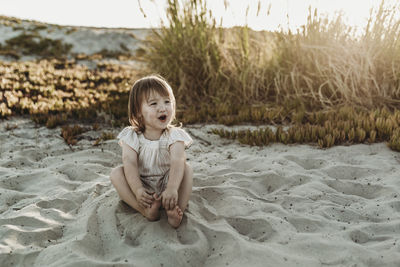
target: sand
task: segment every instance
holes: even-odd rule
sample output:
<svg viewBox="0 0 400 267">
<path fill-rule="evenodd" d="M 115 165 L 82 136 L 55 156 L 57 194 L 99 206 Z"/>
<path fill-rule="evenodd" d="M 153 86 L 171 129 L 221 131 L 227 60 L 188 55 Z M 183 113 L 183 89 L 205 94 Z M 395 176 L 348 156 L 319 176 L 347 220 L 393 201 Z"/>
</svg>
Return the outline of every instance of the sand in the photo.
<svg viewBox="0 0 400 267">
<path fill-rule="evenodd" d="M 194 188 L 181 227 L 173 230 L 168 224 L 164 213 L 158 222 L 150 222 L 121 201 L 109 180 L 111 169 L 121 164 L 121 149 L 115 140 L 107 141 L 98 146 L 92 146 L 103 130 L 86 132 L 76 146 L 69 147 L 60 136 L 60 127 L 52 130 L 42 127 L 37 127 L 29 119 L 16 117 L 6 121 L 0 121 L 0 266 L 210 266 L 400 266 L 400 154 L 387 148 L 386 144 L 340 146 L 325 150 L 309 145 L 288 146 L 276 144 L 265 147 L 250 147 L 209 133 L 210 129 L 221 125 L 194 125 L 185 127 L 196 142 L 187 151 L 188 160 L 194 170 Z M 121 43 L 131 50 L 135 50 L 148 31 L 144 30 L 113 30 L 82 27 L 61 27 L 51 25 L 39 32 L 43 37 L 62 40 L 73 44 L 72 52 L 92 54 L 102 49 L 121 50 Z M 0 25 L 0 43 L 19 34 L 24 30 Z M 33 25 L 24 21 L 21 27 L 29 28 Z M 36 56 L 25 56 L 20 60 L 25 60 Z M 116 134 L 122 129 L 111 129 Z"/>
<path fill-rule="evenodd" d="M 188 160 L 195 172 L 193 192 L 181 226 L 176 230 L 168 225 L 165 214 L 157 222 L 150 222 L 121 201 L 108 179 L 112 168 L 121 164 L 121 150 L 116 140 L 109 140 L 93 147 L 94 140 L 102 131 L 87 132 L 77 146 L 70 148 L 60 136 L 60 128 L 51 130 L 44 127 L 37 127 L 28 119 L 17 117 L 0 123 L 0 266 L 400 266 L 400 153 L 389 150 L 385 144 L 341 146 L 323 150 L 311 145 L 288 146 L 276 144 L 265 147 L 251 147 L 213 135 L 208 131 L 217 125 L 196 125 L 184 127 L 196 141 L 187 151 Z M 6 130 L 6 126 L 17 125 L 15 129 Z M 116 134 L 121 129 L 112 129 Z"/>
</svg>

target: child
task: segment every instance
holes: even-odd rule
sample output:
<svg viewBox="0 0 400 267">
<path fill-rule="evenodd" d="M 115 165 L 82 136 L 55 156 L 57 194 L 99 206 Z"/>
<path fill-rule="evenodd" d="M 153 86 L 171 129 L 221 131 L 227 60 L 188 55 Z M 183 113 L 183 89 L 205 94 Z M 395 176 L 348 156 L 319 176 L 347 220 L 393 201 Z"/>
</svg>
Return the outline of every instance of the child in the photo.
<svg viewBox="0 0 400 267">
<path fill-rule="evenodd" d="M 123 129 L 118 136 L 119 143 L 122 148 L 122 157 L 123 165 L 112 170 L 110 179 L 121 199 L 144 216 L 150 221 L 158 220 L 160 216 L 160 205 L 165 208 L 169 224 L 175 228 L 180 225 L 192 191 L 193 175 L 192 168 L 186 163 L 185 148 L 191 145 L 192 139 L 182 128 L 174 127 L 171 123 L 175 116 L 175 98 L 169 85 L 161 76 L 153 75 L 137 80 L 130 91 L 128 109 L 131 126 Z"/>
</svg>

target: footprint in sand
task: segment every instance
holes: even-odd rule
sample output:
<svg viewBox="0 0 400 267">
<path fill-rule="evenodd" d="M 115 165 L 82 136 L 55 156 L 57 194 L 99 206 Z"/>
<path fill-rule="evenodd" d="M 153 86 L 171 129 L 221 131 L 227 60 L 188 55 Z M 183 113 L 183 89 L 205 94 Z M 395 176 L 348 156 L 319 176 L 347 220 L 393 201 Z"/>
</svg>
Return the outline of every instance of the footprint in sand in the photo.
<svg viewBox="0 0 400 267">
<path fill-rule="evenodd" d="M 323 182 L 328 185 L 328 186 L 341 193 L 347 195 L 353 195 L 361 197 L 367 199 L 373 199 L 382 196 L 382 191 L 386 191 L 385 187 L 380 185 L 375 185 L 370 183 L 362 184 L 364 183 L 351 182 L 349 181 L 343 182 L 339 180 L 327 180 Z"/>
<path fill-rule="evenodd" d="M 337 165 L 339 166 L 335 166 L 322 170 L 322 172 L 333 178 L 343 180 L 353 180 L 359 178 L 363 178 L 375 175 L 377 174 L 377 171 L 374 169 L 366 167 L 351 166 L 341 165 Z"/>
<path fill-rule="evenodd" d="M 266 220 L 261 218 L 257 218 L 253 219 L 241 217 L 237 217 L 235 218 L 226 218 L 227 223 L 239 233 L 239 234 L 247 237 L 254 241 L 264 242 L 272 237 L 276 232 L 273 228 L 271 224 Z"/>
<path fill-rule="evenodd" d="M 288 178 L 278 174 L 274 172 L 268 172 L 260 175 L 251 177 L 252 182 L 250 186 L 249 185 L 250 189 L 257 193 L 257 194 L 262 195 L 267 192 L 268 193 L 270 193 L 280 189 L 286 186 L 291 183 L 291 180 Z"/>
<path fill-rule="evenodd" d="M 365 232 L 358 230 L 354 230 L 350 232 L 349 231 L 348 235 L 350 239 L 354 242 L 358 244 L 364 244 L 370 241 L 370 239 L 369 235 Z"/>
<path fill-rule="evenodd" d="M 326 166 L 327 162 L 324 160 L 320 159 L 304 158 L 300 158 L 295 156 L 289 155 L 283 157 L 286 159 L 294 162 L 306 170 L 316 169 L 320 169 Z"/>
<path fill-rule="evenodd" d="M 53 199 L 53 200 L 46 201 L 48 200 L 43 200 L 36 203 L 37 206 L 43 209 L 56 209 L 61 211 L 65 213 L 67 213 L 73 210 L 78 207 L 78 203 L 77 205 L 75 202 L 68 199 Z"/>
</svg>

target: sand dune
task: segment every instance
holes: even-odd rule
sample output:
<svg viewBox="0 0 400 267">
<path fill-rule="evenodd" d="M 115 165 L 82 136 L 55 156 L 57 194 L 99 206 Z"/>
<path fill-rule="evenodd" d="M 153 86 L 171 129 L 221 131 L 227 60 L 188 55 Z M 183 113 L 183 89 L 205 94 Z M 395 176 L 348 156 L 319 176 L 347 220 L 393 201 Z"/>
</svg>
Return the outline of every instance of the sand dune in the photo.
<svg viewBox="0 0 400 267">
<path fill-rule="evenodd" d="M 129 51 L 132 55 L 140 47 L 141 43 L 152 30 L 150 29 L 99 28 L 87 27 L 64 26 L 49 24 L 26 20 L 22 20 L 17 24 L 6 23 L 13 18 L 4 19 L 0 17 L 0 44 L 5 45 L 7 40 L 23 35 L 27 35 L 31 34 L 54 40 L 61 40 L 63 44 L 68 44 L 72 45 L 70 53 L 75 54 L 86 54 L 88 55 L 101 52 L 103 50 L 118 52 L 125 52 Z M 41 57 L 36 55 L 20 55 L 22 60 L 33 60 Z M 14 59 L 0 54 L 0 59 L 5 61 Z M 82 61 L 80 63 L 93 64 L 93 62 L 88 62 Z"/>
<path fill-rule="evenodd" d="M 115 140 L 107 141 L 98 147 L 92 146 L 93 141 L 84 138 L 71 150 L 59 135 L 60 129 L 50 130 L 43 127 L 36 128 L 29 119 L 16 118 L 0 122 L 0 258 L 1 266 L 251 266 L 400 266 L 400 180 L 399 153 L 391 151 L 384 144 L 341 146 L 325 150 L 306 145 L 286 146 L 278 144 L 260 148 L 241 145 L 207 133 L 212 126 L 191 126 L 186 128 L 196 141 L 188 151 L 188 159 L 195 171 L 193 193 L 181 227 L 176 230 L 169 226 L 163 213 L 160 221 L 150 222 L 120 201 L 108 178 L 111 168 L 121 164 L 120 148 Z M 5 130 L 7 124 L 18 124 L 18 129 Z M 95 136 L 101 132 L 93 132 L 87 135 Z"/>
</svg>

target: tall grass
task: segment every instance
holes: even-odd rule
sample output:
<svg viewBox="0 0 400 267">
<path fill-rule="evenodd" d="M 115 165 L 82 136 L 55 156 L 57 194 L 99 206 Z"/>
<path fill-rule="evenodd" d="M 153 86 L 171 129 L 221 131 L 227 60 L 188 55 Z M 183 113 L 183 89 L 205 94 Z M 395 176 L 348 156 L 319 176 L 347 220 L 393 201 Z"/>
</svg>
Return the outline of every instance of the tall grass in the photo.
<svg viewBox="0 0 400 267">
<path fill-rule="evenodd" d="M 307 111 L 328 109 L 339 106 L 358 106 L 366 109 L 387 107 L 391 109 L 400 107 L 400 21 L 396 16 L 399 12 L 399 7 L 388 7 L 383 0 L 378 9 L 372 11 L 366 27 L 361 35 L 357 35 L 355 30 L 344 23 L 340 15 L 330 20 L 319 15 L 317 10 L 310 8 L 307 23 L 296 31 L 256 32 L 246 26 L 224 29 L 218 24 L 203 0 L 189 0 L 185 1 L 169 0 L 167 12 L 169 24 L 156 31 L 148 40 L 143 58 L 147 63 L 151 72 L 158 72 L 167 78 L 174 87 L 178 103 L 181 108 L 197 110 L 205 105 L 213 107 L 219 115 L 237 114 L 242 106 L 259 106 L 276 107 L 283 106 Z"/>
<path fill-rule="evenodd" d="M 217 87 L 223 75 L 220 65 L 223 61 L 220 54 L 219 41 L 221 31 L 217 29 L 215 21 L 211 17 L 205 4 L 200 1 L 196 1 L 186 2 L 184 7 L 180 7 L 177 0 L 169 0 L 167 12 L 170 26 L 161 28 L 161 31 L 154 31 L 153 35 L 146 46 L 147 52 L 144 56 L 149 65 L 150 69 L 163 74 L 174 85 L 180 100 L 185 101 L 188 105 L 193 104 L 195 99 L 203 99 L 209 97 L 217 98 L 221 96 Z"/>
</svg>

